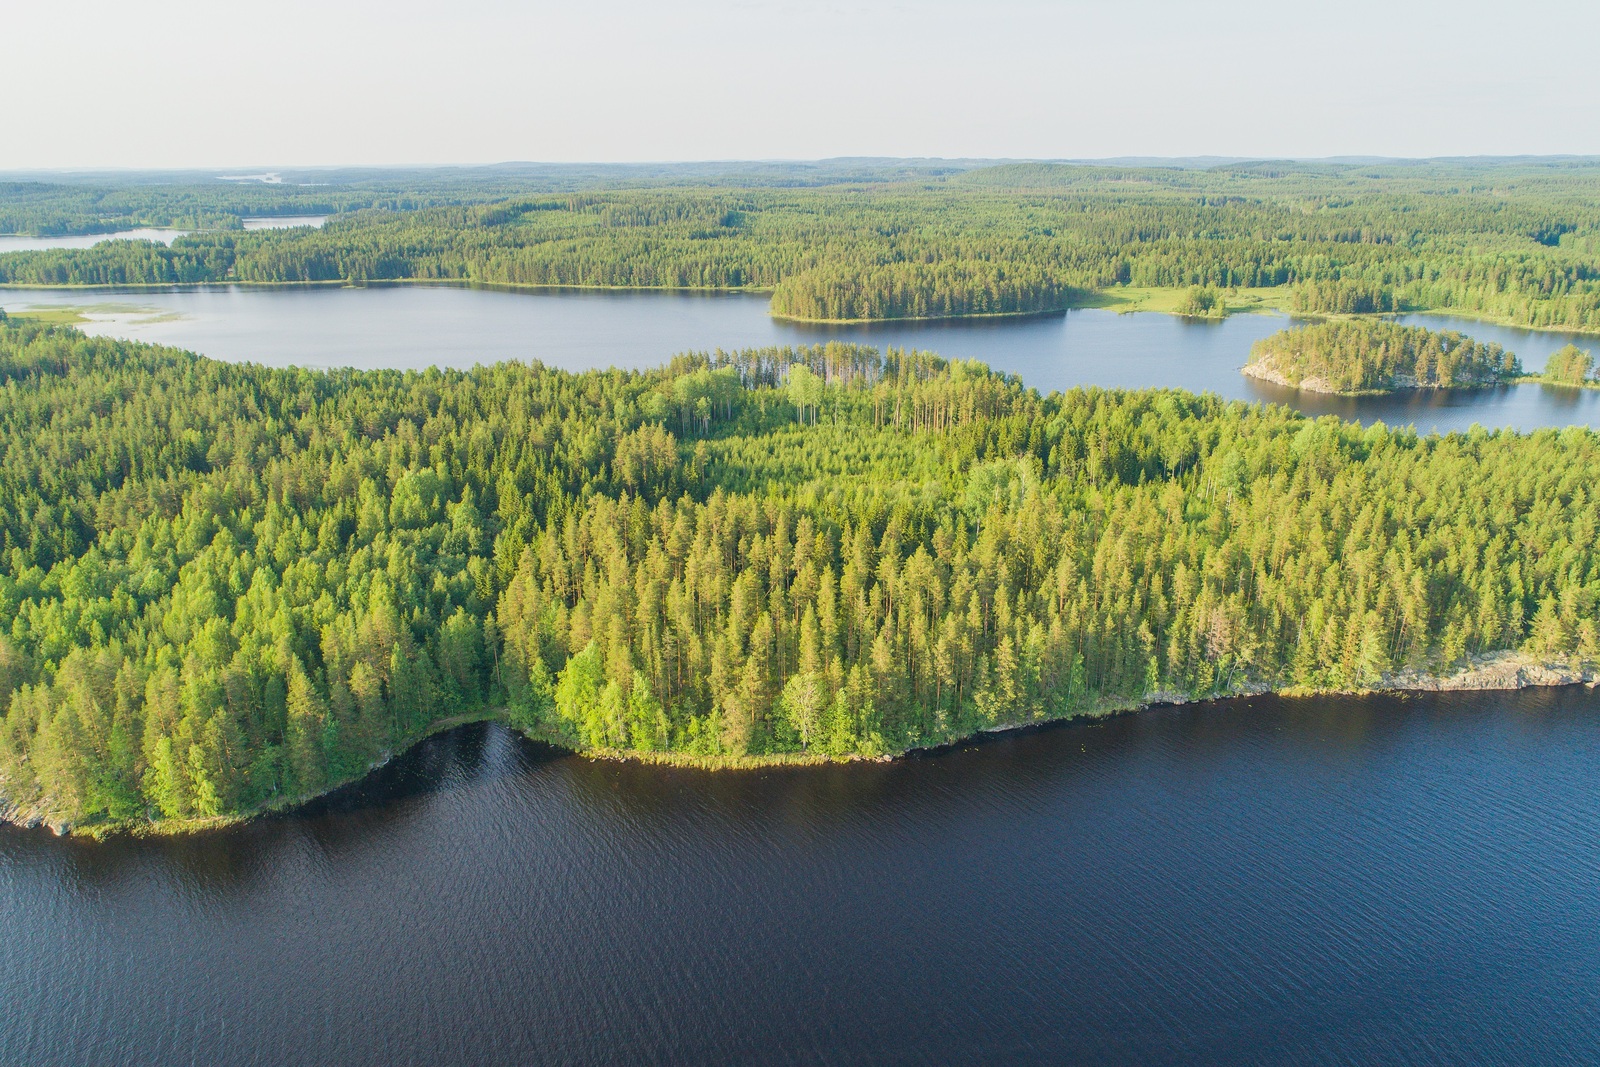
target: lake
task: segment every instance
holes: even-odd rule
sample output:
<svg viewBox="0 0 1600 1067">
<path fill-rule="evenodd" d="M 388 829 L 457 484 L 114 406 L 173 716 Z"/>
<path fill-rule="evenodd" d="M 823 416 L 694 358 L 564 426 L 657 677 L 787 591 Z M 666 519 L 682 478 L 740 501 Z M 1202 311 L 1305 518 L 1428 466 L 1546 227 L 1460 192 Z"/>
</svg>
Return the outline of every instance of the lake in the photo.
<svg viewBox="0 0 1600 1067">
<path fill-rule="evenodd" d="M 305 226 L 320 228 L 326 221 L 328 215 L 287 215 L 277 216 L 246 217 L 241 219 L 242 226 L 246 231 L 281 229 Z"/>
<path fill-rule="evenodd" d="M 1080 386 L 1182 388 L 1236 399 L 1289 404 L 1309 413 L 1446 431 L 1480 425 L 1531 430 L 1544 426 L 1600 425 L 1600 390 L 1555 389 L 1536 385 L 1424 392 L 1372 398 L 1317 397 L 1241 376 L 1252 343 L 1290 324 L 1282 315 L 1241 315 L 1215 322 L 1087 308 L 1047 317 L 818 327 L 772 320 L 765 297 L 756 294 L 574 291 L 509 292 L 446 286 L 388 286 L 273 289 L 223 286 L 170 291 L 81 291 L 0 289 L 0 307 L 90 305 L 92 332 L 175 345 L 218 358 L 280 365 L 419 368 L 533 359 L 569 369 L 659 366 L 680 351 L 844 341 L 935 350 L 945 356 L 980 359 L 1046 392 Z M 1600 339 L 1514 329 L 1431 315 L 1406 317 L 1404 321 L 1458 330 L 1517 352 L 1532 371 L 1569 340 L 1593 349 Z"/>
<path fill-rule="evenodd" d="M 170 245 L 174 239 L 193 231 L 181 229 L 140 228 L 100 234 L 36 236 L 13 234 L 0 234 L 0 253 L 68 248 L 88 248 L 105 241 L 114 240 L 148 240 Z M 295 216 L 271 216 L 242 218 L 241 222 L 245 230 L 279 229 L 300 226 L 320 227 L 326 220 L 327 215 L 299 215 Z"/>
<path fill-rule="evenodd" d="M 497 726 L 465 727 L 421 745 L 366 782 L 304 812 L 192 838 L 89 843 L 0 829 L 0 1062 L 21 1064 L 868 1063 L 1591 1063 L 1600 1041 L 1600 694 L 1577 687 L 1494 694 L 1230 701 L 1056 727 L 899 762 L 777 771 L 709 773 L 586 760 L 525 742 Z"/>
<path fill-rule="evenodd" d="M 140 228 L 100 234 L 35 236 L 15 234 L 0 234 L 0 254 L 12 252 L 70 248 L 88 248 L 105 241 L 116 240 L 145 240 L 170 245 L 175 238 L 191 231 L 176 229 Z"/>
</svg>

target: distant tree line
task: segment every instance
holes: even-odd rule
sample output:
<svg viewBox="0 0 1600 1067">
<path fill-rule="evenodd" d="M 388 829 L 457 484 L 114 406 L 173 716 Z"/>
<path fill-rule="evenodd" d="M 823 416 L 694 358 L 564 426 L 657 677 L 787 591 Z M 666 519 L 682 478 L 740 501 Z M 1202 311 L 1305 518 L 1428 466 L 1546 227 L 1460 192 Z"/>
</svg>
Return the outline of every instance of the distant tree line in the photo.
<svg viewBox="0 0 1600 1067">
<path fill-rule="evenodd" d="M 155 284 L 230 280 L 260 282 L 450 280 L 507 285 L 771 289 L 774 313 L 798 318 L 871 319 L 1009 313 L 1057 309 L 1083 291 L 1130 286 L 1209 292 L 1238 289 L 1283 289 L 1287 306 L 1304 313 L 1368 314 L 1410 309 L 1457 310 L 1532 326 L 1600 331 L 1600 279 L 1592 246 L 1600 237 L 1600 166 L 1591 163 L 1435 164 L 1382 169 L 1248 166 L 1198 170 L 1037 166 L 988 168 L 932 180 L 807 188 L 662 187 L 512 195 L 492 184 L 399 196 L 302 192 L 344 206 L 346 212 L 318 231 L 200 233 L 165 246 L 132 244 L 0 255 L 0 281 L 12 284 Z M 393 210 L 401 201 L 433 203 L 418 210 Z"/>
</svg>

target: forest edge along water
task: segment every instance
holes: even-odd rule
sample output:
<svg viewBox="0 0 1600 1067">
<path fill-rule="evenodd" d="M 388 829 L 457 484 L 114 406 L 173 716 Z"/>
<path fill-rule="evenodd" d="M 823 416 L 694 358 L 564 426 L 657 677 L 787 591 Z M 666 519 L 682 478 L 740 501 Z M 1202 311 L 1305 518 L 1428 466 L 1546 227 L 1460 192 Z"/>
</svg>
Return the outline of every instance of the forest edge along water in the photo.
<svg viewBox="0 0 1600 1067">
<path fill-rule="evenodd" d="M 407 751 L 469 724 L 494 723 L 517 731 L 522 737 L 588 758 L 730 772 L 881 761 L 962 747 L 980 738 L 1095 720 L 1170 706 L 1227 704 L 1250 697 L 1274 695 L 1292 698 L 1338 697 L 1449 692 L 1508 692 L 1526 689 L 1586 686 L 1590 691 L 1600 685 L 1600 663 L 1576 664 L 1574 660 L 1546 662 L 1513 651 L 1476 657 L 1454 671 L 1438 675 L 1414 669 L 1399 671 L 1372 687 L 1353 690 L 1292 688 L 1280 690 L 1245 684 L 1233 691 L 1196 698 L 1173 690 L 1148 693 L 1136 701 L 1113 697 L 1101 698 L 1094 706 L 1066 716 L 989 725 L 968 736 L 880 756 L 786 753 L 709 758 L 676 752 L 644 753 L 610 749 L 570 749 L 570 740 L 549 731 L 514 727 L 503 709 L 445 717 L 430 725 Z M 361 773 L 309 795 L 279 798 L 252 811 L 220 816 L 125 823 L 91 823 L 80 827 L 28 807 L 9 804 L 0 792 L 0 822 L 26 829 L 47 828 L 58 837 L 71 834 L 103 841 L 108 835 L 160 836 L 218 831 L 270 814 L 288 814 L 350 789 L 388 765 L 398 754 L 385 753 Z"/>
<path fill-rule="evenodd" d="M 1587 689 L 1350 698 L 1247 698 L 1004 735 L 956 751 L 880 764 L 727 774 L 571 758 L 493 725 L 466 725 L 416 747 L 361 783 L 300 810 L 209 834 L 93 843 L 0 827 L 0 979 L 9 991 L 0 1060 L 21 1063 L 349 1064 L 694 1062 L 1201 1063 L 1348 1062 L 1353 1051 L 1390 1062 L 1586 1063 L 1600 1020 L 1592 986 L 1596 804 L 1591 782 L 1600 729 Z"/>
<path fill-rule="evenodd" d="M 1599 328 L 1592 164 L 1559 163 L 1084 168 L 1023 164 L 834 189 L 528 189 L 507 169 L 491 194 L 464 184 L 244 190 L 170 186 L 116 216 L 89 185 L 44 189 L 0 228 L 167 225 L 232 232 L 2 257 L 8 280 L 212 281 L 206 288 L 0 290 L 91 335 L 1 330 L 0 766 L 70 834 L 0 825 L 0 1062 L 412 1063 L 809 1062 L 1586 1062 L 1600 1037 L 1594 840 L 1600 831 L 1594 494 L 1600 402 L 1581 354 Z M 1399 315 L 1517 353 L 1531 375 L 1438 376 L 1440 351 L 1346 385 L 1404 393 L 1322 396 L 1242 376 L 1252 344 L 1314 312 L 1357 315 L 1444 306 L 1461 316 Z M 327 228 L 258 235 L 246 215 L 331 212 Z M 524 291 L 537 278 L 597 286 Z"/>
</svg>

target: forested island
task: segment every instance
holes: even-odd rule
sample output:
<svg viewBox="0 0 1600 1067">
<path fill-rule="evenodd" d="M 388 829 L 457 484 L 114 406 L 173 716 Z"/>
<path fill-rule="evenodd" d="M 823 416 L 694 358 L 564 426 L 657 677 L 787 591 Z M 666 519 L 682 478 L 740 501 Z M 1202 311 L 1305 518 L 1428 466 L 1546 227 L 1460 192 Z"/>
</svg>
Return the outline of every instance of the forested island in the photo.
<svg viewBox="0 0 1600 1067">
<path fill-rule="evenodd" d="M 636 169 L 455 170 L 378 175 L 324 175 L 314 187 L 131 184 L 113 188 L 22 182 L 0 185 L 0 230 L 95 232 L 135 225 L 185 225 L 203 230 L 171 242 L 115 241 L 93 247 L 0 254 L 0 284 L 22 286 L 142 286 L 227 282 L 259 285 L 448 282 L 502 286 L 654 288 L 769 292 L 774 315 L 805 321 L 855 321 L 1043 313 L 1092 302 L 1116 307 L 1126 293 L 1160 290 L 1174 297 L 1162 307 L 1199 318 L 1227 314 L 1230 294 L 1251 294 L 1238 304 L 1310 314 L 1378 314 L 1406 310 L 1441 310 L 1534 327 L 1600 332 L 1600 164 L 1590 160 L 1523 160 L 1383 164 L 1241 163 L 1212 167 L 1105 167 L 1061 164 L 848 166 L 837 164 Z M 321 229 L 243 232 L 240 214 L 331 214 Z"/>
<path fill-rule="evenodd" d="M 428 372 L 271 370 L 13 320 L 0 323 L 0 633 L 0 790 L 9 817 L 97 831 L 116 826 L 191 826 L 300 800 L 345 781 L 437 728 L 467 718 L 495 718 L 575 751 L 723 764 L 889 755 L 997 728 L 1169 699 L 1272 689 L 1362 689 L 1453 669 L 1477 655 L 1511 649 L 1541 662 L 1594 663 L 1600 586 L 1600 437 L 1586 430 L 1425 436 L 1177 392 L 1080 390 L 1043 396 L 979 364 L 846 345 L 684 355 L 658 371 L 570 373 L 521 364 Z"/>
<path fill-rule="evenodd" d="M 1600 374 L 1595 374 L 1595 362 L 1591 353 L 1569 343 L 1550 357 L 1540 379 L 1548 385 L 1600 387 Z"/>
<path fill-rule="evenodd" d="M 1244 374 L 1306 391 L 1352 395 L 1430 388 L 1475 388 L 1515 381 L 1523 375 L 1519 360 L 1496 344 L 1476 341 L 1456 331 L 1436 331 L 1384 321 L 1362 320 L 1334 320 L 1284 330 L 1254 343 Z"/>
</svg>

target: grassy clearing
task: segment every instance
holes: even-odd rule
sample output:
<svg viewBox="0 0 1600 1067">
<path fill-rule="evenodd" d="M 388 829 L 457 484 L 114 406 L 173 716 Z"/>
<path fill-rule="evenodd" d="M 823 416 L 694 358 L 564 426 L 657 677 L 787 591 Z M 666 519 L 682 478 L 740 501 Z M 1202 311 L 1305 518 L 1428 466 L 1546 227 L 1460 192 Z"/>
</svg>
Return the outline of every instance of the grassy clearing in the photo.
<svg viewBox="0 0 1600 1067">
<path fill-rule="evenodd" d="M 1116 310 L 1120 313 L 1151 312 L 1180 315 L 1180 307 L 1190 291 L 1188 287 L 1178 288 L 1118 287 L 1094 291 L 1075 306 Z M 1270 289 L 1237 289 L 1220 291 L 1224 301 L 1224 315 L 1259 313 L 1288 313 L 1291 294 L 1286 287 Z"/>
<path fill-rule="evenodd" d="M 19 310 L 5 309 L 9 318 L 49 325 L 58 325 L 77 326 L 89 321 L 81 308 L 69 306 L 35 306 Z"/>
<path fill-rule="evenodd" d="M 182 319 L 180 312 L 150 306 L 126 303 L 101 302 L 81 305 L 31 305 L 19 309 L 5 308 L 8 317 L 42 324 L 76 326 L 97 321 L 118 320 L 141 325 Z"/>
</svg>

